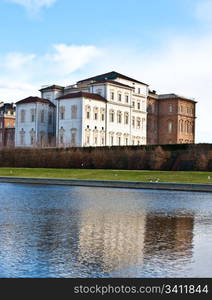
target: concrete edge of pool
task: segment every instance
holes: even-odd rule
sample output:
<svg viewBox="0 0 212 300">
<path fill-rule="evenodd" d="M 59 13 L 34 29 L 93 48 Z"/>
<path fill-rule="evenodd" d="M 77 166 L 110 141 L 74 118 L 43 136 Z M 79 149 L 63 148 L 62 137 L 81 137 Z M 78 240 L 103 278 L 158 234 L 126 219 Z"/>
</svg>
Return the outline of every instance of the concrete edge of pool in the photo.
<svg viewBox="0 0 212 300">
<path fill-rule="evenodd" d="M 117 181 L 88 180 L 68 179 L 59 179 L 39 178 L 35 178 L 13 177 L 4 177 L 0 176 L 0 183 L 15 183 L 34 184 L 57 185 L 78 186 L 97 187 L 118 188 L 143 189 L 166 190 L 179 191 L 208 192 L 212 192 L 212 185 L 208 184 L 190 184 L 168 183 L 157 183 L 139 182 Z"/>
</svg>

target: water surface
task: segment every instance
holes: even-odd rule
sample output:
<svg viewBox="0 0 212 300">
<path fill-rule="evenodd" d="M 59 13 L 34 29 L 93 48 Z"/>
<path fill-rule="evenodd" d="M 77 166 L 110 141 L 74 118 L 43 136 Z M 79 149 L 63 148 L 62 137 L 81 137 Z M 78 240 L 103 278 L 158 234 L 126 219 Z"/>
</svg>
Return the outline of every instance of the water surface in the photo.
<svg viewBox="0 0 212 300">
<path fill-rule="evenodd" d="M 118 189 L 35 185 L 13 184 L 0 184 L 0 277 L 146 277 L 212 277 L 212 194 L 208 193 Z"/>
</svg>

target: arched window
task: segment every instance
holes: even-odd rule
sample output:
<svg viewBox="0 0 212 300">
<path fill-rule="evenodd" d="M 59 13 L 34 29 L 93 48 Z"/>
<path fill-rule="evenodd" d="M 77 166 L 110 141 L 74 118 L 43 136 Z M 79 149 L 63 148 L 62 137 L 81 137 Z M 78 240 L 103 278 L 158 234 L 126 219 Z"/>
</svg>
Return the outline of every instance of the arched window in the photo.
<svg viewBox="0 0 212 300">
<path fill-rule="evenodd" d="M 35 130 L 32 128 L 30 132 L 30 144 L 33 145 L 35 144 Z"/>
<path fill-rule="evenodd" d="M 101 115 L 101 121 L 104 121 L 105 119 L 105 109 L 103 108 L 102 107 L 100 111 Z"/>
<path fill-rule="evenodd" d="M 117 121 L 118 123 L 122 123 L 122 113 L 123 112 L 119 111 L 117 113 Z"/>
<path fill-rule="evenodd" d="M 40 143 L 41 147 L 44 146 L 45 146 L 46 139 L 45 138 L 45 133 L 46 132 L 42 131 L 40 133 Z"/>
<path fill-rule="evenodd" d="M 173 132 L 173 122 L 172 121 L 168 121 L 168 132 L 171 133 Z"/>
<path fill-rule="evenodd" d="M 64 137 L 65 131 L 63 127 L 60 128 L 59 137 L 59 141 L 62 146 L 64 143 Z"/>
<path fill-rule="evenodd" d="M 113 146 L 114 144 L 114 133 L 112 132 L 109 133 L 110 139 L 110 145 Z"/>
<path fill-rule="evenodd" d="M 120 146 L 121 146 L 121 139 L 122 133 L 118 132 L 120 133 L 117 133 L 117 145 Z"/>
<path fill-rule="evenodd" d="M 124 121 L 127 126 L 129 123 L 129 113 L 126 112 L 124 115 Z"/>
<path fill-rule="evenodd" d="M 89 105 L 88 105 L 85 107 L 86 119 L 90 119 L 90 113 L 91 109 Z"/>
<path fill-rule="evenodd" d="M 93 116 L 94 120 L 98 120 L 98 107 L 94 107 L 93 112 L 94 115 Z"/>
<path fill-rule="evenodd" d="M 76 143 L 77 135 L 77 129 L 76 128 L 72 128 L 71 131 L 71 146 L 74 147 L 76 146 L 77 142 Z"/>
<path fill-rule="evenodd" d="M 138 116 L 137 121 L 137 129 L 140 129 L 141 127 L 141 120 Z"/>
<path fill-rule="evenodd" d="M 21 145 L 25 145 L 25 132 L 23 128 L 22 128 L 20 132 L 20 143 Z"/>
<path fill-rule="evenodd" d="M 113 123 L 114 121 L 114 110 L 110 110 L 109 115 L 110 122 Z"/>
<path fill-rule="evenodd" d="M 173 111 L 173 104 L 169 104 L 169 112 L 172 113 Z"/>
</svg>

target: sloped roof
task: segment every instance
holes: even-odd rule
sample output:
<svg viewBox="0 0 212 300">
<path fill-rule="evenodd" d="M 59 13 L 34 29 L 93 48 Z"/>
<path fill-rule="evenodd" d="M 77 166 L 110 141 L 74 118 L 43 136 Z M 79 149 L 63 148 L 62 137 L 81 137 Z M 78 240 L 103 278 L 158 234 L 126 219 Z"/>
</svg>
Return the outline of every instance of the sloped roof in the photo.
<svg viewBox="0 0 212 300">
<path fill-rule="evenodd" d="M 28 97 L 24 99 L 17 102 L 16 101 L 16 105 L 21 104 L 36 103 L 44 103 L 49 105 L 55 107 L 55 106 L 51 101 L 47 99 L 41 98 L 35 96 L 32 96 Z"/>
<path fill-rule="evenodd" d="M 101 80 L 103 81 L 93 82 L 95 83 L 90 83 L 90 85 L 95 84 L 93 85 L 103 83 L 104 84 L 105 83 L 109 83 L 119 86 L 131 89 L 132 89 L 134 88 L 128 85 L 126 85 L 122 83 L 112 80 Z"/>
<path fill-rule="evenodd" d="M 47 86 L 40 89 L 39 91 L 52 90 L 56 89 L 61 90 L 65 89 L 64 88 L 64 87 L 57 85 L 49 85 L 51 86 Z"/>
<path fill-rule="evenodd" d="M 172 93 L 170 94 L 160 94 L 159 96 L 159 100 L 175 99 L 180 99 L 192 102 L 197 103 L 194 98 L 189 98 L 179 95 Z"/>
<path fill-rule="evenodd" d="M 78 81 L 78 83 L 80 83 L 86 81 L 94 80 L 95 81 L 99 81 L 107 79 L 109 80 L 113 80 L 117 78 L 121 78 L 127 80 L 142 84 L 146 85 L 147 86 L 149 85 L 147 84 L 132 78 L 119 73 L 115 71 L 111 71 L 113 72 L 110 72 L 103 74 L 98 75 L 93 77 L 87 78 L 83 80 Z"/>
<path fill-rule="evenodd" d="M 60 100 L 64 99 L 81 98 L 81 97 L 97 100 L 107 102 L 107 100 L 105 98 L 98 94 L 85 92 L 79 92 L 75 93 L 70 93 L 66 95 L 62 96 L 56 99 Z"/>
</svg>

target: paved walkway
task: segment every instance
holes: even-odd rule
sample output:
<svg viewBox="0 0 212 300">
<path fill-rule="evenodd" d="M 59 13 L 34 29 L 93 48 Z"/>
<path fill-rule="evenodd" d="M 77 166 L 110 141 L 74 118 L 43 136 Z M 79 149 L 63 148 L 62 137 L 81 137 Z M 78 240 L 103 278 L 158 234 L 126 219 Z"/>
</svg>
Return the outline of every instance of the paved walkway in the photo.
<svg viewBox="0 0 212 300">
<path fill-rule="evenodd" d="M 59 179 L 37 178 L 33 178 L 11 177 L 0 177 L 0 183 L 13 183 L 36 184 L 45 184 L 56 185 L 79 186 L 97 187 L 120 188 L 144 189 L 165 190 L 181 191 L 206 192 L 212 192 L 212 184 L 188 184 L 166 183 L 153 183 L 139 182 L 117 181 L 112 181 L 90 180 L 66 179 Z"/>
</svg>

